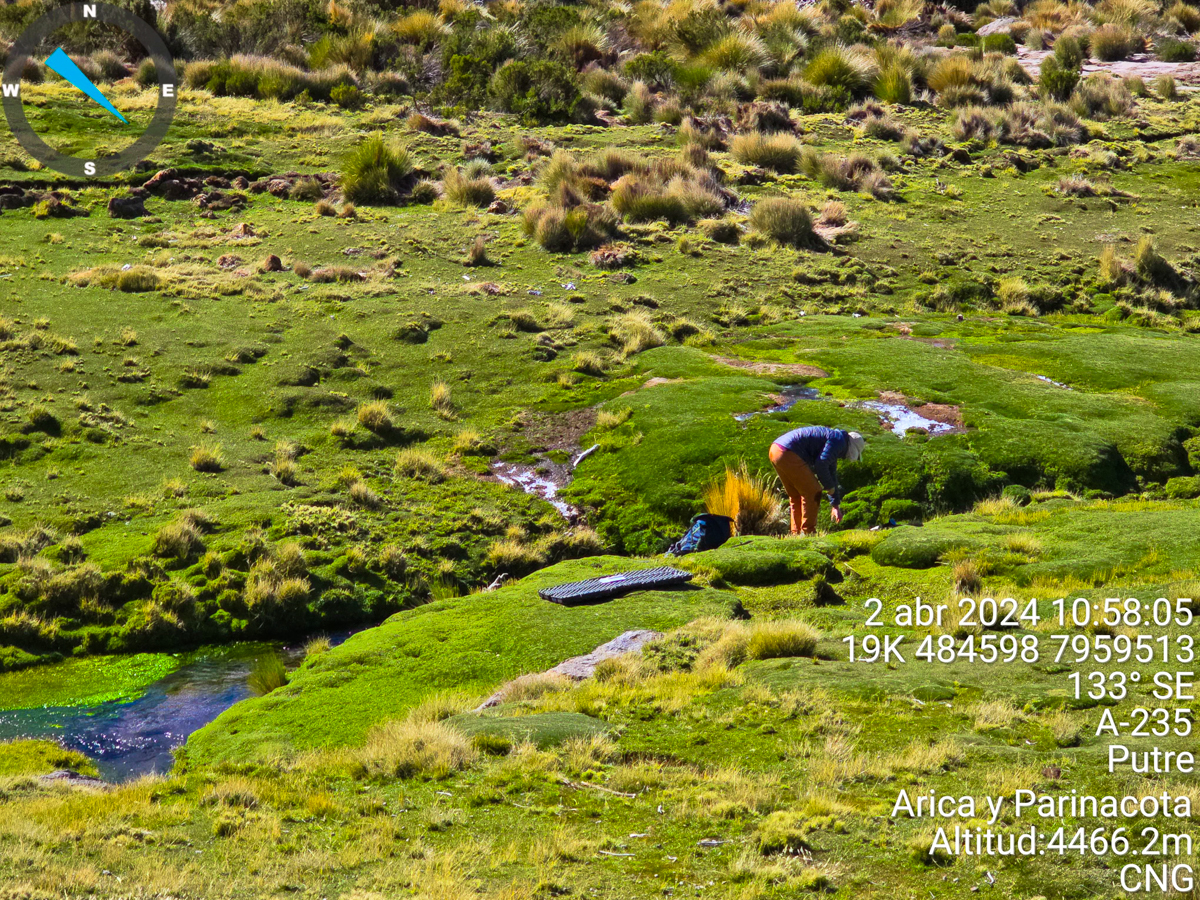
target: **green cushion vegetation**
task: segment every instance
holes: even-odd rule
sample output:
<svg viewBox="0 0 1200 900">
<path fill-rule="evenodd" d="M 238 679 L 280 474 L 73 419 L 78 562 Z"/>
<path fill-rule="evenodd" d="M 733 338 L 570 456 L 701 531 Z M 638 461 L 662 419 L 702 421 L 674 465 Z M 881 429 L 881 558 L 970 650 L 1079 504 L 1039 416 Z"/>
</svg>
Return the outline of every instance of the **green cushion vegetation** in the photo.
<svg viewBox="0 0 1200 900">
<path fill-rule="evenodd" d="M 1169 479 L 1165 488 L 1167 496 L 1173 499 L 1191 499 L 1200 497 L 1200 476 L 1184 476 Z"/>
<path fill-rule="evenodd" d="M 951 550 L 973 546 L 974 541 L 966 536 L 945 531 L 911 527 L 901 527 L 893 531 L 871 551 L 871 558 L 880 565 L 916 569 L 928 568 L 936 565 L 940 557 Z"/>
<path fill-rule="evenodd" d="M 691 588 L 633 593 L 604 604 L 568 608 L 539 599 L 537 589 L 550 585 L 660 565 L 662 560 L 634 560 L 603 556 L 556 564 L 501 590 L 436 602 L 397 614 L 382 625 L 356 635 L 342 645 L 310 659 L 293 676 L 287 687 L 236 705 L 189 739 L 188 759 L 196 762 L 244 761 L 321 746 L 362 743 L 373 724 L 400 717 L 425 698 L 438 693 L 461 691 L 481 696 L 517 675 L 545 670 L 570 657 L 584 654 L 630 629 L 668 630 L 703 616 L 731 616 L 741 608 L 734 595 L 712 589 Z"/>
<path fill-rule="evenodd" d="M 726 581 L 732 584 L 747 585 L 777 584 L 811 579 L 820 575 L 829 575 L 834 567 L 828 558 L 810 549 L 798 549 L 797 542 L 803 547 L 803 542 L 757 537 L 737 537 L 718 549 L 692 554 L 683 559 L 682 564 L 690 568 L 702 567 L 714 570 Z"/>
<path fill-rule="evenodd" d="M 551 712 L 520 716 L 509 716 L 468 713 L 451 717 L 446 723 L 471 737 L 482 736 L 497 738 L 512 744 L 531 742 L 542 748 L 558 745 L 571 738 L 586 737 L 608 733 L 612 729 L 605 722 L 581 713 L 567 712 Z"/>
<path fill-rule="evenodd" d="M 0 777 L 39 775 L 61 770 L 69 770 L 88 775 L 96 775 L 96 770 L 87 757 L 80 753 L 65 749 L 52 741 L 38 740 L 19 740 L 0 744 Z"/>
</svg>

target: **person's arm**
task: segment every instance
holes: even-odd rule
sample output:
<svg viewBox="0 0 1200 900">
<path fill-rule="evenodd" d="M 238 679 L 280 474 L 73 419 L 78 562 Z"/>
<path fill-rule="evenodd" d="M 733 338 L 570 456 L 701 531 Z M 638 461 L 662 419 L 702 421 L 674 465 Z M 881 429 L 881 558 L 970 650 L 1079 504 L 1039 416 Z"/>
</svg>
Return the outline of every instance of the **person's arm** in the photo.
<svg viewBox="0 0 1200 900">
<path fill-rule="evenodd" d="M 818 479 L 829 495 L 831 506 L 836 509 L 840 507 L 841 500 L 844 492 L 837 476 L 837 460 L 841 455 L 842 449 L 832 433 L 826 441 L 816 465 L 812 468 Z"/>
</svg>

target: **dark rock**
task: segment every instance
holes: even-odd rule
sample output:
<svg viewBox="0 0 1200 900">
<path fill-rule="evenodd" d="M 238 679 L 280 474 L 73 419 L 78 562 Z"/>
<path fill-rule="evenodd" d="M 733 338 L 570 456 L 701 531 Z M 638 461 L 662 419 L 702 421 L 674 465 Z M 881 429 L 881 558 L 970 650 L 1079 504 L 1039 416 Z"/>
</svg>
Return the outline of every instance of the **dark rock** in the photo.
<svg viewBox="0 0 1200 900">
<path fill-rule="evenodd" d="M 115 196 L 109 199 L 107 207 L 108 214 L 113 218 L 124 219 L 140 218 L 148 215 L 143 198 L 135 196 Z"/>
<path fill-rule="evenodd" d="M 645 645 L 664 637 L 661 632 L 646 630 L 626 631 L 607 643 L 599 645 L 590 653 L 565 660 L 543 674 L 561 676 L 576 682 L 594 677 L 597 666 L 602 662 L 632 653 L 641 653 Z M 479 711 L 500 705 L 505 699 L 511 688 L 522 680 L 519 678 L 506 684 L 478 707 Z M 504 583 L 501 579 L 509 576 L 501 576 L 487 590 L 495 590 Z"/>
<path fill-rule="evenodd" d="M 177 181 L 179 176 L 178 170 L 172 168 L 168 168 L 158 172 L 143 184 L 144 188 L 152 192 L 157 192 L 162 184 L 169 181 Z"/>
<path fill-rule="evenodd" d="M 274 196 L 280 198 L 286 198 L 290 192 L 292 185 L 288 180 L 281 178 L 271 179 L 267 186 L 267 191 Z"/>
<path fill-rule="evenodd" d="M 245 176 L 238 176 L 233 179 L 229 186 L 238 190 L 248 190 L 251 184 Z"/>
<path fill-rule="evenodd" d="M 58 770 L 51 773 L 40 776 L 39 781 L 44 784 L 65 784 L 86 787 L 107 787 L 106 783 L 98 778 L 81 774 L 70 770 Z"/>
<path fill-rule="evenodd" d="M 510 211 L 508 205 L 504 200 L 497 199 L 491 203 L 487 210 L 487 212 L 495 214 L 506 214 Z"/>
<path fill-rule="evenodd" d="M 262 266 L 262 271 L 267 272 L 278 272 L 283 271 L 283 265 L 281 259 L 277 256 L 272 254 L 268 255 Z"/>
<path fill-rule="evenodd" d="M 979 37 L 984 37 L 996 34 L 1007 34 L 1011 32 L 1013 24 L 1017 21 L 1016 17 L 1010 16 L 1002 16 L 979 28 L 976 33 Z"/>
<path fill-rule="evenodd" d="M 63 218 L 86 217 L 90 214 L 88 210 L 71 206 L 52 195 L 48 195 L 37 202 L 44 205 L 38 207 L 35 211 L 35 218 Z"/>
<path fill-rule="evenodd" d="M 170 180 L 162 182 L 158 187 L 157 191 L 163 198 L 169 201 L 176 201 L 190 199 L 191 193 L 183 182 L 179 181 Z"/>
<path fill-rule="evenodd" d="M 755 167 L 739 174 L 735 180 L 736 184 L 744 186 L 752 186 L 761 184 L 772 179 L 765 169 Z"/>
</svg>

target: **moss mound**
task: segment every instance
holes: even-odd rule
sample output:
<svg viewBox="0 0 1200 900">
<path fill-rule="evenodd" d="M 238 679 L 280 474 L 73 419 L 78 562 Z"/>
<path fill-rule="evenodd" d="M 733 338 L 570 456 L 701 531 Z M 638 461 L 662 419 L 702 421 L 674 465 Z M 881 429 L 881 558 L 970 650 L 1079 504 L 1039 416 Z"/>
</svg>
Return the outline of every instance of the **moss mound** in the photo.
<svg viewBox="0 0 1200 900">
<path fill-rule="evenodd" d="M 484 697 L 499 684 L 523 674 L 545 670 L 570 657 L 585 653 L 631 629 L 669 630 L 701 616 L 732 617 L 741 610 L 736 596 L 712 589 L 636 592 L 610 602 L 591 606 L 565 607 L 539 599 L 538 588 L 662 564 L 653 560 L 638 561 L 604 556 L 556 564 L 497 591 L 435 602 L 393 616 L 382 625 L 355 635 L 343 644 L 308 661 L 293 676 L 286 688 L 237 704 L 190 738 L 187 750 L 190 763 L 244 761 L 336 743 L 359 744 L 376 723 L 399 718 L 432 693 L 459 692 Z"/>
<path fill-rule="evenodd" d="M 760 537 L 733 538 L 723 547 L 690 555 L 681 563 L 687 568 L 710 568 L 728 583 L 739 585 L 771 585 L 812 579 L 820 576 L 828 578 L 836 577 L 836 568 L 827 557 L 810 549 L 800 549 L 805 545 L 803 540 L 784 540 Z"/>
<path fill-rule="evenodd" d="M 477 744 L 487 748 L 501 748 L 505 742 L 510 746 L 529 741 L 540 748 L 555 746 L 573 738 L 607 734 L 611 728 L 604 722 L 582 713 L 568 712 L 550 712 L 524 716 L 482 715 L 471 713 L 458 715 L 446 720 L 447 724 L 472 738 Z"/>
<path fill-rule="evenodd" d="M 944 554 L 953 550 L 972 547 L 974 542 L 965 536 L 913 527 L 903 527 L 895 530 L 871 551 L 871 559 L 879 565 L 913 569 L 921 569 L 933 567 Z"/>
</svg>

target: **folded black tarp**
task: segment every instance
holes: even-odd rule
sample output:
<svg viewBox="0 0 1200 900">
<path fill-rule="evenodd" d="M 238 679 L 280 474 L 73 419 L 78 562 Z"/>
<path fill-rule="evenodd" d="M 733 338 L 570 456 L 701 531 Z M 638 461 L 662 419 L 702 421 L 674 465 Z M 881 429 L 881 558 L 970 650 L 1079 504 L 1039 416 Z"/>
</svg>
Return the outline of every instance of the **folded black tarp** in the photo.
<svg viewBox="0 0 1200 900">
<path fill-rule="evenodd" d="M 668 588 L 678 586 L 691 580 L 694 574 L 672 567 L 660 567 L 628 572 L 557 585 L 540 590 L 539 595 L 542 599 L 565 605 L 575 605 L 598 602 L 613 599 L 631 591 Z"/>
</svg>

